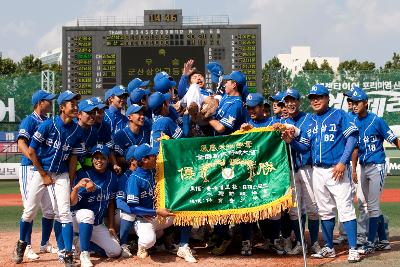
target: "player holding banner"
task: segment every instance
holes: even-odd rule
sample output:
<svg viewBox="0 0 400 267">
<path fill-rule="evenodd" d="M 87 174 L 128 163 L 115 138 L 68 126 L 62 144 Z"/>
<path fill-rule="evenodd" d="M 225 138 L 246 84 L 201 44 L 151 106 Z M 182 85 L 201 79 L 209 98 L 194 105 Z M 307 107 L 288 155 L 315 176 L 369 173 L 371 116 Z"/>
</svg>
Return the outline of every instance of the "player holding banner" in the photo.
<svg viewBox="0 0 400 267">
<path fill-rule="evenodd" d="M 390 143 L 395 144 L 400 150 L 400 142 L 396 135 L 392 132 L 384 120 L 375 114 L 368 111 L 368 95 L 360 88 L 356 87 L 351 96 L 353 103 L 353 109 L 357 116 L 354 121 L 360 132 L 358 155 L 360 166 L 360 179 L 362 191 L 366 199 L 369 216 L 369 228 L 367 241 L 359 252 L 365 254 L 373 253 L 376 250 L 387 250 L 391 249 L 384 227 L 384 219 L 380 207 L 380 199 L 384 184 L 384 180 L 386 175 L 385 162 L 386 157 L 383 146 L 383 141 L 386 140 Z M 378 230 L 379 242 L 375 244 L 375 237 Z M 357 160 L 353 160 L 353 164 L 357 165 Z"/>
<path fill-rule="evenodd" d="M 342 110 L 331 108 L 329 106 L 329 91 L 325 86 L 317 84 L 313 86 L 308 96 L 312 107 L 315 113 L 312 117 L 307 131 L 302 131 L 299 140 L 293 139 L 294 135 L 289 130 L 284 132 L 282 136 L 285 141 L 291 144 L 292 148 L 300 152 L 304 152 L 311 149 L 313 169 L 313 188 L 316 201 L 318 206 L 318 212 L 321 218 L 322 234 L 326 245 L 317 253 L 310 255 L 315 258 L 332 258 L 336 256 L 333 246 L 333 233 L 337 208 L 339 219 L 343 224 L 348 236 L 349 248 L 348 261 L 351 263 L 358 262 L 360 258 L 357 248 L 357 227 L 355 210 L 352 203 L 351 180 L 348 170 L 348 166 L 353 151 L 357 142 L 358 129 L 350 120 L 347 114 Z"/>
</svg>

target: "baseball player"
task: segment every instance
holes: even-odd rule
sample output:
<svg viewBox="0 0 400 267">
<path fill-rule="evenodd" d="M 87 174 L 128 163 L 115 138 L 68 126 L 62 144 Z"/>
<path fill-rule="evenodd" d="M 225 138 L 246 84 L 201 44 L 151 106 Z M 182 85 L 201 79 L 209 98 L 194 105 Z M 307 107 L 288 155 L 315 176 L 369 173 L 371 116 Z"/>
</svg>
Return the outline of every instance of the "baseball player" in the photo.
<svg viewBox="0 0 400 267">
<path fill-rule="evenodd" d="M 91 242 L 101 248 L 102 254 L 108 257 L 118 257 L 121 253 L 121 248 L 116 237 L 114 226 L 115 197 L 118 187 L 116 174 L 107 169 L 110 152 L 106 145 L 99 144 L 91 149 L 93 167 L 87 169 L 78 171 L 71 193 L 71 207 L 74 226 L 74 232 L 79 232 L 80 262 L 80 266 L 85 267 L 89 267 L 93 266 L 90 260 L 90 256 L 89 251 Z M 108 213 L 108 228 L 103 223 L 103 218 Z M 93 186 L 88 187 L 89 182 Z M 78 246 L 74 247 L 78 250 Z"/>
<path fill-rule="evenodd" d="M 309 151 L 305 153 L 299 153 L 293 150 L 293 155 L 295 174 L 294 180 L 295 180 L 298 198 L 300 202 L 297 207 L 292 208 L 289 211 L 292 229 L 294 230 L 296 241 L 295 247 L 288 251 L 288 254 L 295 255 L 302 253 L 300 230 L 298 218 L 297 208 L 301 210 L 300 214 L 304 214 L 307 213 L 308 219 L 308 225 L 311 242 L 311 252 L 315 254 L 321 250 L 318 241 L 319 224 L 318 209 L 315 199 L 312 184 L 312 166 L 311 154 Z M 300 129 L 300 131 L 306 132 L 310 123 L 311 114 L 300 111 L 300 94 L 296 89 L 290 88 L 285 93 L 283 100 L 290 116 L 294 122 L 294 126 Z M 302 216 L 303 223 L 305 223 L 305 217 Z"/>
<path fill-rule="evenodd" d="M 182 99 L 188 91 L 190 84 L 198 84 L 200 88 L 200 93 L 205 96 L 209 96 L 210 94 L 205 88 L 205 80 L 204 75 L 194 68 L 193 67 L 194 61 L 195 60 L 191 59 L 184 63 L 184 65 L 182 75 L 178 84 L 178 95 L 179 99 Z"/>
<path fill-rule="evenodd" d="M 35 167 L 35 171 L 32 179 L 42 179 L 43 183 L 40 190 L 42 192 L 47 188 L 55 215 L 56 222 L 54 227 L 57 239 L 59 240 L 62 234 L 63 244 L 58 242 L 59 250 L 65 249 L 64 260 L 66 266 L 73 266 L 72 241 L 73 236 L 72 225 L 72 218 L 70 210 L 70 181 L 68 171 L 68 160 L 71 154 L 80 155 L 84 150 L 83 133 L 81 128 L 72 120 L 77 117 L 77 101 L 81 96 L 68 90 L 60 94 L 57 100 L 60 108 L 60 115 L 52 118 L 43 122 L 33 136 L 32 140 L 29 147 L 29 155 Z M 26 242 L 22 240 L 25 237 L 43 193 L 39 193 L 36 200 L 31 205 L 32 208 L 28 209 L 23 213 L 20 225 L 21 233 L 14 252 L 14 261 L 20 263 L 26 247 Z"/>
<path fill-rule="evenodd" d="M 105 145 L 109 148 L 110 152 L 109 160 L 112 166 L 114 171 L 119 175 L 122 170 L 119 165 L 123 164 L 118 163 L 115 156 L 114 149 L 114 142 L 112 136 L 111 125 L 103 119 L 105 115 L 104 109 L 107 107 L 100 97 L 94 97 L 90 99 L 97 108 L 94 126 L 97 130 L 97 143 Z"/>
<path fill-rule="evenodd" d="M 111 128 L 112 134 L 114 134 L 120 130 L 122 130 L 127 125 L 128 121 L 126 117 L 121 112 L 126 103 L 126 101 L 128 94 L 125 88 L 121 85 L 117 85 L 112 88 L 106 91 L 105 96 L 105 100 L 109 107 L 105 112 L 104 120 L 110 124 Z"/>
<path fill-rule="evenodd" d="M 42 179 L 33 180 L 34 167 L 32 162 L 29 158 L 29 144 L 34 134 L 41 123 L 47 119 L 46 114 L 51 111 L 52 101 L 56 96 L 39 89 L 32 96 L 32 103 L 34 110 L 30 115 L 23 119 L 19 127 L 18 142 L 18 149 L 22 152 L 21 163 L 19 170 L 19 182 L 24 210 L 25 213 L 32 212 L 32 220 L 36 216 L 37 208 L 36 203 L 40 203 L 42 210 L 42 238 L 40 246 L 40 253 L 50 252 L 54 252 L 54 250 L 48 242 L 50 234 L 52 230 L 54 217 L 54 213 L 52 208 L 48 191 L 44 189 Z M 21 240 L 26 242 L 25 256 L 30 260 L 37 260 L 39 257 L 33 250 L 31 246 L 31 236 L 33 221 L 28 225 L 29 228 L 25 237 L 21 238 Z M 27 211 L 34 208 L 36 208 L 36 210 Z"/>
<path fill-rule="evenodd" d="M 128 180 L 126 187 L 127 203 L 131 208 L 132 213 L 136 214 L 137 218 L 134 224 L 135 230 L 138 236 L 138 247 L 137 256 L 140 258 L 146 258 L 148 255 L 147 250 L 155 244 L 157 235 L 161 236 L 162 230 L 172 225 L 173 219 L 173 214 L 168 210 L 164 208 L 155 209 L 154 204 L 155 179 L 154 179 L 156 163 L 156 156 L 158 152 L 158 148 L 153 148 L 146 144 L 142 144 L 135 149 L 133 158 L 137 160 L 138 167 L 132 173 Z M 198 262 L 193 256 L 188 244 L 190 235 L 191 227 L 180 227 L 180 243 L 177 255 L 189 262 Z M 166 223 L 162 224 L 157 223 L 155 216 L 167 217 Z"/>
<path fill-rule="evenodd" d="M 151 127 L 151 121 L 144 116 L 144 107 L 136 104 L 131 104 L 133 105 L 129 106 L 125 114 L 129 121 L 127 127 L 116 133 L 113 138 L 115 145 L 116 156 L 118 157 L 120 162 L 121 162 L 129 147 L 133 145 L 139 145 L 143 143 L 150 143 Z"/>
<path fill-rule="evenodd" d="M 385 165 L 385 154 L 383 146 L 384 140 L 396 145 L 397 148 L 400 149 L 400 142 L 396 135 L 392 132 L 384 120 L 376 115 L 368 111 L 368 95 L 360 88 L 355 88 L 351 96 L 353 103 L 353 109 L 357 116 L 354 121 L 360 132 L 359 141 L 358 155 L 360 167 L 360 179 L 362 191 L 367 204 L 369 219 L 369 227 L 367 241 L 360 251 L 364 254 L 372 253 L 376 250 L 387 250 L 391 249 L 384 227 L 384 219 L 380 207 L 380 199 L 384 184 L 386 174 Z M 378 231 L 379 242 L 375 243 L 376 232 Z M 357 160 L 353 160 L 353 163 L 356 164 Z"/>
<path fill-rule="evenodd" d="M 127 171 L 122 175 L 118 177 L 118 189 L 116 197 L 116 202 L 117 208 L 115 217 L 119 224 L 119 230 L 120 242 L 122 250 L 121 256 L 125 258 L 132 257 L 128 243 L 128 234 L 132 231 L 134 222 L 136 217 L 133 213 L 130 208 L 127 204 L 126 193 L 126 186 L 128 179 L 132 173 L 137 167 L 137 162 L 134 157 L 134 152 L 137 146 L 138 145 L 131 145 L 128 149 L 125 155 L 125 160 L 129 163 L 129 167 Z"/>
<path fill-rule="evenodd" d="M 152 113 L 150 109 L 148 108 L 147 104 L 148 96 L 150 95 L 150 91 L 149 89 L 135 88 L 130 94 L 127 101 L 128 105 L 128 107 L 133 104 L 136 104 L 143 107 L 144 114 L 146 118 L 151 119 L 152 117 Z"/>
<path fill-rule="evenodd" d="M 293 148 L 299 152 L 304 152 L 311 149 L 311 154 L 313 165 L 313 189 L 321 221 L 323 237 L 326 245 L 318 253 L 310 255 L 315 258 L 322 258 L 327 257 L 332 258 L 336 256 L 333 246 L 333 232 L 335 223 L 336 209 L 338 210 L 339 220 L 342 222 L 348 236 L 349 248 L 348 261 L 351 263 L 360 261 L 359 251 L 357 251 L 357 227 L 355 210 L 352 204 L 351 180 L 347 169 L 353 151 L 357 142 L 358 129 L 350 120 L 347 114 L 342 110 L 335 109 L 329 107 L 329 91 L 325 86 L 318 84 L 313 86 L 308 96 L 315 114 L 313 115 L 309 126 L 307 132 L 303 131 L 299 141 L 287 137 L 287 131 L 283 135 L 284 140 L 291 144 Z"/>
<path fill-rule="evenodd" d="M 169 103 L 170 97 L 170 93 L 163 94 L 159 92 L 156 92 L 149 96 L 148 103 L 148 107 L 152 110 L 153 114 L 153 119 L 151 136 L 150 141 L 153 147 L 159 147 L 160 138 L 163 134 L 167 135 L 171 138 L 175 139 L 179 138 L 183 136 L 188 136 L 189 132 L 189 126 L 190 122 L 188 113 L 183 116 L 183 130 L 170 116 L 170 107 Z"/>
</svg>

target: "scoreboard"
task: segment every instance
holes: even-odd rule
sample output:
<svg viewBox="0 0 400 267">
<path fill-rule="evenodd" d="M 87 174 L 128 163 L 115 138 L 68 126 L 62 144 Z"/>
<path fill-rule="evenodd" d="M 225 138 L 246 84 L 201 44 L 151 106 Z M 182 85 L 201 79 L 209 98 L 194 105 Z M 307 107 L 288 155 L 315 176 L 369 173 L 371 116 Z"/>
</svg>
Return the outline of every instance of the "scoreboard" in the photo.
<svg viewBox="0 0 400 267">
<path fill-rule="evenodd" d="M 208 63 L 214 61 L 219 62 L 223 67 L 226 75 L 234 70 L 240 70 L 247 76 L 247 83 L 250 92 L 262 92 L 261 73 L 261 25 L 232 25 L 228 23 L 210 24 L 203 24 L 192 17 L 182 17 L 182 10 L 145 10 L 142 25 L 122 26 L 112 26 L 108 25 L 92 26 L 83 25 L 63 27 L 62 37 L 63 41 L 63 90 L 71 90 L 87 96 L 104 96 L 105 90 L 110 88 L 117 84 L 127 85 L 129 81 L 137 77 L 152 82 L 155 74 L 161 71 L 166 71 L 178 82 L 182 73 L 183 64 L 189 59 L 194 59 L 196 68 L 205 74 L 207 88 L 212 88 L 211 77 L 204 66 Z"/>
</svg>

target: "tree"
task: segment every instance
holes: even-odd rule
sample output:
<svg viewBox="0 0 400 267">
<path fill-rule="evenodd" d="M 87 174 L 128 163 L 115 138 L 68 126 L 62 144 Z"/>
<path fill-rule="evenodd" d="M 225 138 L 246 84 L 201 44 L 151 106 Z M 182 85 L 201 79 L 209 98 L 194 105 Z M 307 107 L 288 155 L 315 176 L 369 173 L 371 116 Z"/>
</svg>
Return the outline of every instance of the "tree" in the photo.
<svg viewBox="0 0 400 267">
<path fill-rule="evenodd" d="M 387 61 L 384 67 L 384 69 L 400 69 L 400 54 L 399 54 L 395 52 L 394 51 L 393 56 L 391 61 Z"/>
<path fill-rule="evenodd" d="M 17 68 L 17 72 L 20 73 L 36 73 L 42 71 L 42 69 L 43 65 L 41 60 L 37 58 L 35 58 L 31 53 L 31 55 L 23 57 L 20 62 L 18 62 Z"/>
<path fill-rule="evenodd" d="M 314 59 L 311 63 L 309 60 L 307 60 L 304 65 L 302 69 L 304 70 L 302 71 L 315 71 L 319 70 L 319 69 L 318 65 Z"/>
<path fill-rule="evenodd" d="M 2 59 L 0 56 L 0 75 L 9 75 L 15 72 L 17 67 L 17 65 L 12 59 L 8 58 Z"/>
<path fill-rule="evenodd" d="M 331 73 L 332 75 L 334 72 L 332 68 L 329 64 L 327 60 L 325 58 L 319 69 L 322 71 Z"/>
<path fill-rule="evenodd" d="M 355 72 L 362 71 L 371 71 L 375 69 L 375 64 L 376 63 L 367 61 L 361 62 L 360 62 L 355 59 L 348 61 L 344 61 L 339 64 L 338 69 L 339 72 L 345 71 L 347 72 L 351 71 Z"/>
<path fill-rule="evenodd" d="M 274 57 L 265 63 L 264 67 L 262 71 L 262 83 L 264 91 L 264 95 L 267 96 L 274 94 L 278 91 L 282 90 L 286 90 L 286 89 L 291 83 L 291 74 L 289 70 L 282 65 L 277 57 Z"/>
</svg>

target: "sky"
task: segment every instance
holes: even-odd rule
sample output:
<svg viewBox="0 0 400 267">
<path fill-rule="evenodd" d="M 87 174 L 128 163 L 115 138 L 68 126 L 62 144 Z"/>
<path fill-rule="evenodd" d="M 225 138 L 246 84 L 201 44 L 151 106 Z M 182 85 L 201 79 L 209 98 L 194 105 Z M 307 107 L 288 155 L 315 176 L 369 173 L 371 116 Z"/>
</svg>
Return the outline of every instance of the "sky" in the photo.
<svg viewBox="0 0 400 267">
<path fill-rule="evenodd" d="M 291 46 L 311 46 L 311 56 L 339 57 L 341 61 L 355 59 L 362 61 L 366 60 L 375 62 L 377 66 L 383 66 L 386 61 L 390 60 L 394 52 L 400 52 L 400 1 L 396 0 L 250 0 L 203 0 L 199 1 L 187 0 L 122 0 L 118 1 L 94 0 L 38 0 L 34 1 L 24 0 L 0 0 L 0 51 L 4 58 L 8 57 L 17 60 L 26 55 L 33 54 L 37 56 L 44 51 L 61 47 L 61 31 L 63 25 L 73 25 L 77 18 L 87 17 L 96 18 L 103 16 L 117 16 L 125 18 L 130 17 L 143 16 L 143 9 L 182 9 L 183 16 L 229 15 L 230 24 L 261 24 L 262 46 L 262 63 L 281 53 L 289 53 Z"/>
</svg>

